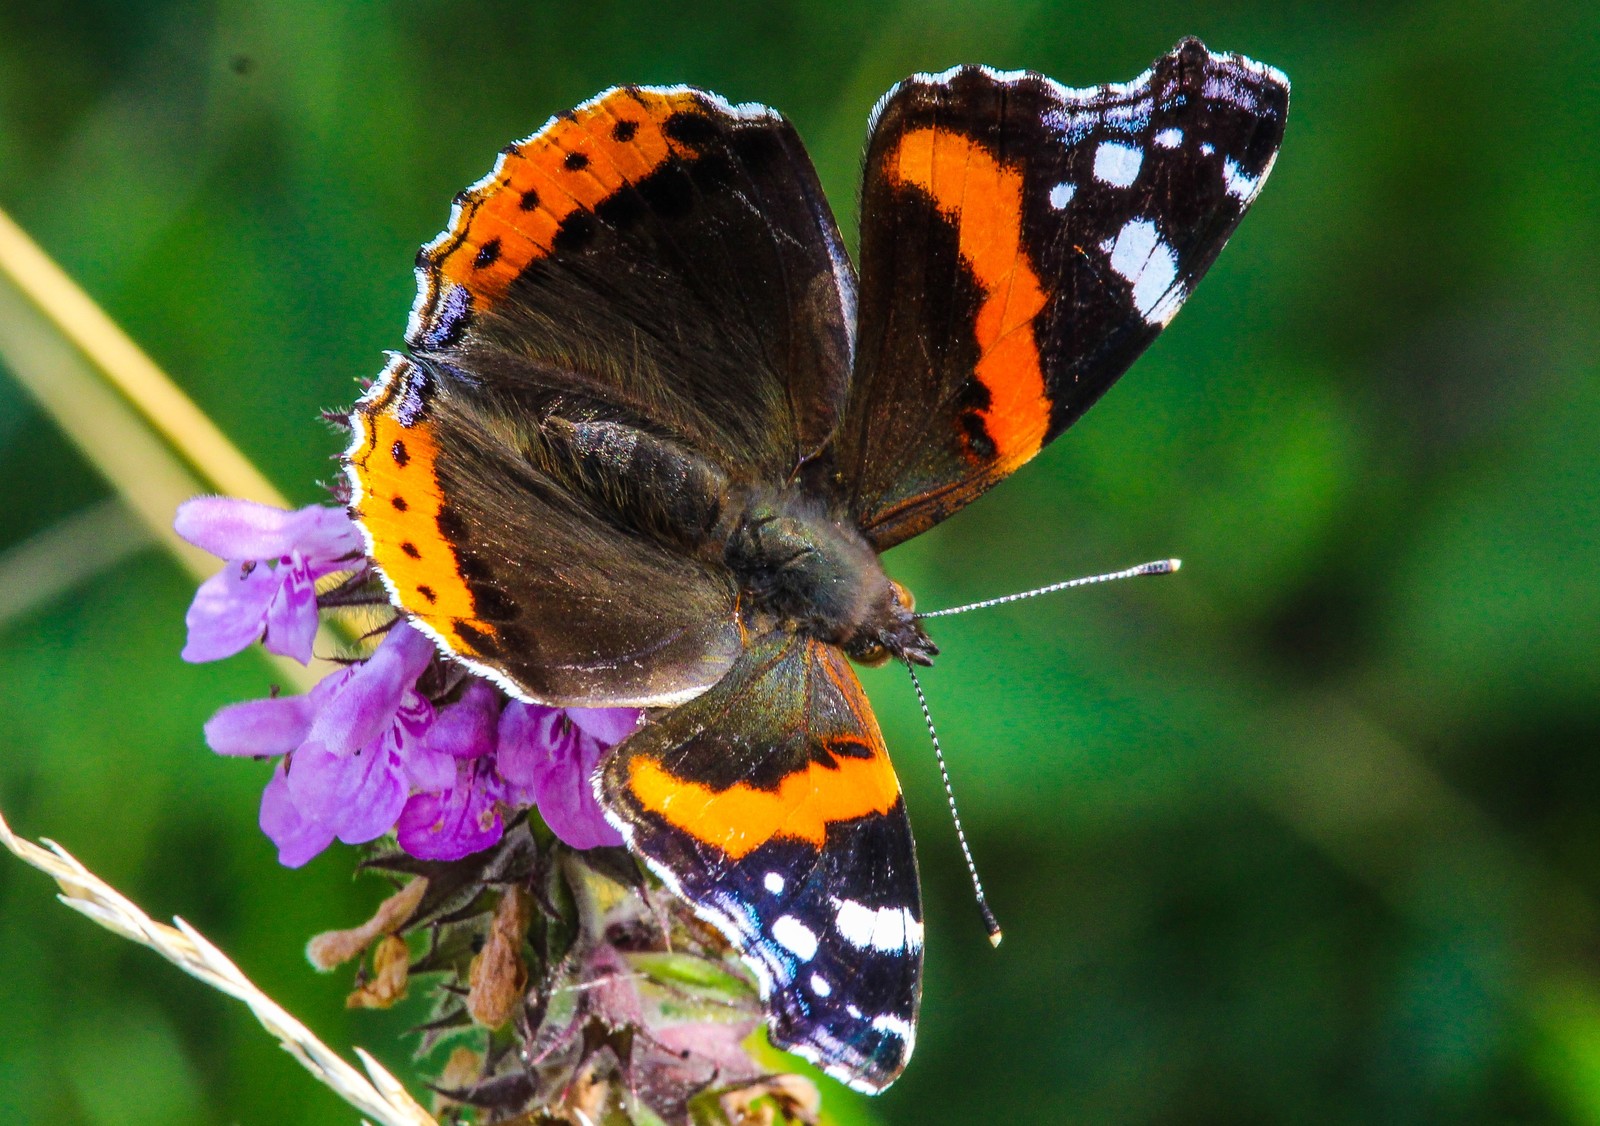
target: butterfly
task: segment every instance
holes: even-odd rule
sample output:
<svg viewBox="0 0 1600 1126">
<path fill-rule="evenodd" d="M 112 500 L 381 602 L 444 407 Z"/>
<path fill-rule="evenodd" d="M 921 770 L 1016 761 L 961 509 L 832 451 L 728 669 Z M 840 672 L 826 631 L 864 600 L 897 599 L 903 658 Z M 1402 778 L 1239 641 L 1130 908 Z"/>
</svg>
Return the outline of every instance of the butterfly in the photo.
<svg viewBox="0 0 1600 1126">
<path fill-rule="evenodd" d="M 860 271 L 852 263 L 797 131 L 775 111 L 686 87 L 614 87 L 503 150 L 490 174 L 457 196 L 447 229 L 420 252 L 407 343 L 356 407 L 346 463 L 354 514 L 396 606 L 450 657 L 525 700 L 560 706 L 639 706 L 658 710 L 600 764 L 594 786 L 608 818 L 654 872 L 731 941 L 759 979 L 772 1038 L 862 1091 L 879 1092 L 899 1076 L 914 1047 L 924 933 L 915 853 L 902 792 L 852 662 L 930 663 L 938 650 L 879 556 L 956 512 L 1036 455 L 1103 394 L 1176 313 L 1265 182 L 1283 137 L 1289 84 L 1277 70 L 1187 39 L 1130 83 L 1073 90 L 1035 73 L 968 66 L 909 78 L 887 92 L 871 114 L 861 198 Z"/>
</svg>

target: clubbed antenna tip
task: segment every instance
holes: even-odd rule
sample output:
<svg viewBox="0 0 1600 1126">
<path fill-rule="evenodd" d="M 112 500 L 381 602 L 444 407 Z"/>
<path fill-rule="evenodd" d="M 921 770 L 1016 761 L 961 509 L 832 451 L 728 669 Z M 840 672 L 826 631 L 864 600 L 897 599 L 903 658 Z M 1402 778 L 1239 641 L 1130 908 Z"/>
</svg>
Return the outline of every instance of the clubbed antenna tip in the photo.
<svg viewBox="0 0 1600 1126">
<path fill-rule="evenodd" d="M 915 614 L 918 620 L 948 616 L 998 606 L 1068 589 L 1148 575 L 1175 574 L 1181 567 L 1180 559 L 1164 559 L 1149 562 L 1118 571 L 1068 580 L 1021 592 L 945 609 Z"/>
</svg>

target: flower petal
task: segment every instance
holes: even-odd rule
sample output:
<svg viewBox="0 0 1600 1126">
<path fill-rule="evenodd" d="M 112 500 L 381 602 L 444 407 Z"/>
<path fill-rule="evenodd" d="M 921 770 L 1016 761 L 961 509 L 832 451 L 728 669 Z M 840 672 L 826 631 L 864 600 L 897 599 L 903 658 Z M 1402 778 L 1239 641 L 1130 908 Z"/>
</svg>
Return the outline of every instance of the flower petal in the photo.
<svg viewBox="0 0 1600 1126">
<path fill-rule="evenodd" d="M 593 790 L 592 775 L 606 747 L 563 721 L 559 710 L 512 701 L 502 713 L 496 762 L 501 775 L 515 786 L 526 787 L 551 830 L 568 845 L 582 849 L 624 843 L 619 833 L 605 820 Z"/>
<path fill-rule="evenodd" d="M 413 795 L 408 801 L 396 825 L 398 843 L 409 854 L 421 859 L 454 860 L 489 847 L 498 842 L 503 833 L 503 823 L 486 785 L 488 772 L 472 762 L 461 762 L 458 767 L 455 785 L 446 791 Z"/>
<path fill-rule="evenodd" d="M 374 741 L 393 721 L 405 692 L 411 689 L 435 652 L 432 642 L 404 622 L 395 625 L 374 653 L 354 670 L 319 715 L 308 738 L 334 753 L 350 754 Z"/>
<path fill-rule="evenodd" d="M 360 561 L 352 558 L 364 555 L 364 544 L 359 531 L 344 508 L 324 505 L 311 505 L 294 512 L 291 532 L 295 536 L 297 549 L 313 568 L 325 568 L 333 562 L 350 559 L 353 564 Z"/>
<path fill-rule="evenodd" d="M 302 695 L 253 700 L 226 706 L 217 711 L 205 724 L 204 731 L 207 743 L 214 752 L 225 755 L 264 756 L 288 754 L 303 743 L 311 727 L 318 703 L 312 696 Z"/>
<path fill-rule="evenodd" d="M 186 614 L 187 640 L 181 655 L 184 660 L 195 663 L 221 659 L 238 653 L 260 638 L 264 630 L 268 608 L 277 592 L 280 581 L 278 574 L 265 566 L 250 566 L 230 561 L 220 572 L 200 585 Z"/>
<path fill-rule="evenodd" d="M 278 846 L 280 863 L 291 868 L 300 867 L 327 848 L 334 838 L 333 831 L 302 814 L 295 804 L 289 790 L 284 766 L 280 764 L 275 770 L 263 793 L 259 817 L 260 828 Z"/>
<path fill-rule="evenodd" d="M 388 748 L 402 765 L 410 790 L 421 791 L 438 791 L 450 788 L 455 783 L 457 759 L 431 747 L 428 738 L 438 715 L 431 704 L 415 690 L 408 690 L 403 696 L 394 721 L 379 740 L 379 746 Z"/>
<path fill-rule="evenodd" d="M 565 709 L 568 717 L 579 729 L 607 746 L 614 745 L 631 734 L 637 728 L 642 712 L 634 708 L 570 708 Z"/>
<path fill-rule="evenodd" d="M 343 510 L 318 504 L 292 511 L 231 497 L 209 496 L 192 499 L 179 506 L 174 523 L 175 532 L 190 543 L 225 559 L 264 560 L 280 558 L 298 550 L 309 560 L 329 560 L 360 552 L 362 545 L 358 531 Z"/>
<path fill-rule="evenodd" d="M 373 840 L 391 830 L 406 801 L 408 790 L 400 762 L 388 751 L 371 750 L 355 754 L 337 754 L 314 743 L 307 743 L 293 756 L 288 773 L 288 789 L 299 811 L 331 829 L 340 840 L 352 844 Z"/>
<path fill-rule="evenodd" d="M 609 749 L 586 735 L 576 740 L 574 767 L 550 777 L 540 789 L 538 804 L 541 815 L 555 834 L 572 847 L 580 849 L 624 845 L 624 837 L 605 819 L 595 792 L 594 778 L 601 756 Z"/>
<path fill-rule="evenodd" d="M 318 627 L 318 610 L 312 574 L 297 552 L 288 563 L 278 567 L 281 584 L 266 610 L 266 625 L 263 645 L 268 650 L 309 664 L 313 651 L 313 643 Z"/>
<path fill-rule="evenodd" d="M 561 709 L 509 700 L 502 711 L 498 728 L 497 770 L 513 786 L 532 788 L 540 782 L 556 757 L 564 759 L 571 756 L 571 744 L 576 738 L 576 731 L 563 722 Z"/>
<path fill-rule="evenodd" d="M 492 753 L 496 746 L 498 721 L 502 697 L 487 681 L 473 678 L 455 703 L 441 709 L 435 721 L 425 734 L 425 742 L 431 750 L 461 759 L 471 759 Z"/>
</svg>

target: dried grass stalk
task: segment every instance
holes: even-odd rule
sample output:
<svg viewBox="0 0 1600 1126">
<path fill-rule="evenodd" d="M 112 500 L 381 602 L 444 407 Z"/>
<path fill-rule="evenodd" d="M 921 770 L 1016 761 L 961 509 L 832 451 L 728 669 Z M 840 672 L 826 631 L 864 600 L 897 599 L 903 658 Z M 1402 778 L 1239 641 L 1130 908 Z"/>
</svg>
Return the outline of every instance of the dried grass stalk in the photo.
<svg viewBox="0 0 1600 1126">
<path fill-rule="evenodd" d="M 322 1043 L 304 1026 L 258 988 L 230 960 L 179 918 L 170 926 L 155 921 L 48 838 L 40 846 L 16 836 L 0 814 L 0 843 L 21 860 L 53 877 L 61 888 L 60 901 L 118 935 L 149 947 L 192 976 L 247 1005 L 259 1021 L 301 1065 L 370 1120 L 388 1126 L 439 1126 L 435 1119 L 407 1093 L 403 1086 L 378 1062 L 359 1048 L 354 1050 L 367 1072 L 365 1076 Z"/>
</svg>

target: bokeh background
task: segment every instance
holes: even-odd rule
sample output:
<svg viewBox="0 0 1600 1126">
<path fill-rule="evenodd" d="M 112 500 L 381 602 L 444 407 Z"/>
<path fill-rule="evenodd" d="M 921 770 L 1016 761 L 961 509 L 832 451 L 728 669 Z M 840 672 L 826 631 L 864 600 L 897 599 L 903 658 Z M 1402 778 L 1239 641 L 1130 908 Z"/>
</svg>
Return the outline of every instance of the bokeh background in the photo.
<svg viewBox="0 0 1600 1126">
<path fill-rule="evenodd" d="M 906 1077 L 867 1110 L 880 1123 L 1600 1122 L 1600 480 L 1600 15 L 1591 3 L 1054 2 L 448 3 L 61 2 L 0 4 L 0 200 L 297 504 L 317 500 L 338 445 L 317 410 L 346 404 L 402 337 L 415 247 L 442 227 L 451 196 L 550 114 L 617 82 L 688 82 L 781 108 L 798 124 L 853 244 L 858 153 L 872 101 L 903 74 L 969 60 L 1042 70 L 1075 86 L 1130 78 L 1185 33 L 1278 65 L 1295 83 L 1287 142 L 1270 185 L 1182 316 L 1088 418 L 1007 486 L 891 557 L 891 569 L 933 607 L 1171 554 L 1186 560 L 1181 576 L 1106 587 L 939 623 L 945 658 L 925 679 L 1006 944 L 992 952 L 977 921 L 913 697 L 893 669 L 868 676 L 919 830 L 930 938 L 921 1042 Z M 212 757 L 199 730 L 215 707 L 264 692 L 273 671 L 255 656 L 194 668 L 177 660 L 191 580 L 126 515 L 116 489 L 0 369 L 0 807 L 21 833 L 55 837 L 158 916 L 181 912 L 333 1044 L 363 1043 L 403 1069 L 409 1011 L 346 1014 L 344 977 L 314 976 L 300 953 L 308 934 L 361 919 L 383 892 L 336 849 L 300 872 L 281 869 L 254 822 L 265 766 Z M 44 877 L 0 857 L 0 1118 L 9 1123 L 352 1123 L 356 1116 L 301 1073 L 239 1008 L 54 904 Z"/>
</svg>

